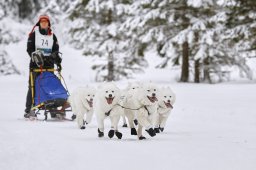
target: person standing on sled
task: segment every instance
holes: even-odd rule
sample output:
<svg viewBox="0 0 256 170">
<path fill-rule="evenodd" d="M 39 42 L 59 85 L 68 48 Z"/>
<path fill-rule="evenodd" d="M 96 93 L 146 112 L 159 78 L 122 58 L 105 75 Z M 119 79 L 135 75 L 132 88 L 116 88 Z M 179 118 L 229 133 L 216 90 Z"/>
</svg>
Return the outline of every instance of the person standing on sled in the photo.
<svg viewBox="0 0 256 170">
<path fill-rule="evenodd" d="M 53 59 L 58 60 L 57 65 L 58 70 L 60 71 L 61 69 L 61 59 L 58 54 L 59 50 L 59 46 L 58 41 L 56 35 L 52 33 L 50 20 L 48 15 L 40 15 L 39 19 L 37 23 L 33 28 L 29 35 L 27 43 L 27 51 L 30 57 L 30 62 L 29 67 L 30 71 L 32 69 L 38 68 L 40 67 L 38 63 L 34 59 L 35 54 L 39 54 L 41 55 L 43 60 L 43 64 L 42 68 L 48 69 L 52 69 L 54 68 L 54 64 Z M 31 110 L 32 104 L 32 98 L 31 83 L 29 78 L 29 86 L 26 99 L 26 107 L 24 116 L 25 118 L 36 117 L 35 111 Z M 33 73 L 33 79 L 34 79 L 41 73 Z"/>
</svg>

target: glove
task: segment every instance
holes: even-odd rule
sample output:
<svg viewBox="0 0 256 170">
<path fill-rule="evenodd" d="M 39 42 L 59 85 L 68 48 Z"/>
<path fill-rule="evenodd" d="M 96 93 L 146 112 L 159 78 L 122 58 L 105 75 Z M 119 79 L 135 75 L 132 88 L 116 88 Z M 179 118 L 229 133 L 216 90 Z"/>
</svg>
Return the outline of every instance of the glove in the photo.
<svg viewBox="0 0 256 170">
<path fill-rule="evenodd" d="M 59 56 L 59 52 L 53 52 L 51 55 L 52 58 L 55 64 L 60 64 L 62 62 L 62 58 Z"/>
<path fill-rule="evenodd" d="M 39 67 L 44 65 L 44 62 L 43 57 L 44 57 L 41 51 L 40 50 L 36 50 L 38 51 L 33 52 L 31 57 L 32 61 L 32 62 L 37 63 L 35 64 Z"/>
<path fill-rule="evenodd" d="M 59 72 L 63 69 L 62 68 L 61 64 L 57 64 L 57 69 Z"/>
</svg>

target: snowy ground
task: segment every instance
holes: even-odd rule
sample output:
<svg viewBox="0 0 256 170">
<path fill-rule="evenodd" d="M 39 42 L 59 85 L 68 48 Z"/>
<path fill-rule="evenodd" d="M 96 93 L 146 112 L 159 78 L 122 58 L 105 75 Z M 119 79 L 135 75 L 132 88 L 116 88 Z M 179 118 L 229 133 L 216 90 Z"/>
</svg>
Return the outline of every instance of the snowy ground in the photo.
<svg viewBox="0 0 256 170">
<path fill-rule="evenodd" d="M 152 80 L 164 85 L 170 85 L 178 97 L 164 132 L 151 139 L 146 133 L 147 141 L 138 141 L 136 137 L 130 135 L 128 129 L 119 127 L 124 136 L 122 140 L 104 138 L 100 140 L 97 136 L 97 125 L 94 117 L 92 123 L 83 131 L 78 129 L 75 122 L 31 122 L 22 120 L 28 79 L 28 57 L 25 51 L 26 39 L 18 44 L 11 45 L 7 49 L 14 63 L 23 74 L 19 76 L 12 76 L 0 77 L 0 101 L 1 105 L 0 118 L 0 170 L 69 170 L 73 169 L 80 170 L 89 169 L 116 170 L 120 169 L 125 170 L 139 169 L 144 170 L 165 170 L 169 169 L 180 170 L 256 170 L 256 118 L 255 105 L 256 97 L 255 93 L 256 87 L 254 83 L 229 83 L 212 85 L 204 84 L 180 84 L 173 81 L 176 77 L 173 71 L 148 69 L 145 74 L 136 76 L 138 80 L 145 81 Z M 91 58 L 82 58 L 80 53 L 62 45 L 63 59 L 63 74 L 70 91 L 87 83 L 94 84 L 94 74 L 90 69 Z M 120 87 L 124 87 L 128 81 L 117 82 Z M 153 58 L 151 62 L 155 62 Z"/>
<path fill-rule="evenodd" d="M 174 107 L 173 113 L 167 123 L 165 132 L 151 138 L 145 133 L 148 138 L 146 141 L 139 141 L 133 136 L 129 135 L 129 129 L 120 127 L 120 131 L 123 132 L 123 140 L 104 138 L 100 140 L 97 136 L 97 125 L 94 117 L 93 122 L 83 131 L 78 129 L 75 122 L 31 122 L 22 120 L 25 98 L 27 88 L 25 76 L 9 76 L 7 77 L 0 77 L 0 82 L 1 96 L 0 101 L 1 105 L 0 120 L 0 169 L 3 170 L 21 169 L 28 170 L 36 169 L 41 170 L 50 169 L 54 170 L 87 169 L 116 169 L 129 170 L 133 169 L 162 170 L 170 169 L 181 170 L 189 169 L 194 170 L 252 170 L 256 168 L 256 120 L 255 107 L 256 96 L 255 94 L 256 88 L 255 84 L 223 84 L 213 85 L 173 84 L 172 87 L 177 95 L 177 101 Z"/>
</svg>

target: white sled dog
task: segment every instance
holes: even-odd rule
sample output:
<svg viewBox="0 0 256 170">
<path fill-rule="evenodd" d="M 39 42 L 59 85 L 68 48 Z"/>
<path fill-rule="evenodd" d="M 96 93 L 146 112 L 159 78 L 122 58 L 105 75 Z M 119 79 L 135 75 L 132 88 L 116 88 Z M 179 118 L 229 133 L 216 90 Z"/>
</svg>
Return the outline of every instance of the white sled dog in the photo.
<svg viewBox="0 0 256 170">
<path fill-rule="evenodd" d="M 118 131 L 118 125 L 120 118 L 121 115 L 123 115 L 123 110 L 121 106 L 119 104 L 121 95 L 121 91 L 120 90 L 115 84 L 111 82 L 109 83 L 105 82 L 99 86 L 99 88 L 97 91 L 94 102 L 94 111 L 96 115 L 97 119 L 98 129 L 98 137 L 103 137 L 104 135 L 104 120 L 109 117 L 111 122 L 111 129 L 108 133 L 109 138 L 111 138 L 115 135 L 120 139 L 121 139 L 123 134 Z"/>
<path fill-rule="evenodd" d="M 157 108 L 158 104 L 157 103 L 158 89 L 156 85 L 152 83 L 146 83 L 141 86 L 141 87 L 134 91 L 134 93 L 132 97 L 133 104 L 132 108 L 137 108 L 138 129 L 137 133 L 139 140 L 147 139 L 142 135 L 142 128 L 144 127 L 145 129 L 151 137 L 155 136 L 156 134 L 153 128 L 153 120 L 154 120 L 157 113 Z"/>
<path fill-rule="evenodd" d="M 155 129 L 154 129 L 156 133 L 163 132 L 164 130 L 165 125 L 168 118 L 170 114 L 174 104 L 176 100 L 176 96 L 173 91 L 172 91 L 170 87 L 166 87 L 168 88 L 162 88 L 160 91 L 160 95 L 158 105 L 157 114 L 156 118 L 154 122 Z"/>
<path fill-rule="evenodd" d="M 72 119 L 77 119 L 78 127 L 81 129 L 85 129 L 85 124 L 87 124 L 91 122 L 93 114 L 93 100 L 96 92 L 95 88 L 88 86 L 84 87 L 82 87 L 78 88 L 69 96 L 68 101 L 69 102 L 71 107 L 74 114 L 72 117 Z M 86 113 L 86 120 L 84 120 L 84 116 Z"/>
<path fill-rule="evenodd" d="M 137 125 L 137 119 L 136 119 L 138 108 L 135 108 L 135 106 L 133 96 L 135 96 L 138 91 L 138 90 L 141 86 L 141 84 L 137 82 L 133 82 L 135 83 L 129 83 L 125 90 L 124 91 L 124 99 L 123 103 L 124 113 L 127 118 L 128 118 L 128 122 L 129 126 L 131 129 L 131 135 L 137 135 L 137 132 L 135 128 L 135 125 Z"/>
</svg>

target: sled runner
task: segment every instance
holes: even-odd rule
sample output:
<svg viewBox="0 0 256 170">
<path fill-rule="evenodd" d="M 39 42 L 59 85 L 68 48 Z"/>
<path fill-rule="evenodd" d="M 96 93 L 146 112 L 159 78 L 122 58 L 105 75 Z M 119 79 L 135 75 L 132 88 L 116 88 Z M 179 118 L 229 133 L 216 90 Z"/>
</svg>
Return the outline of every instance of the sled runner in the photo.
<svg viewBox="0 0 256 170">
<path fill-rule="evenodd" d="M 65 82 L 61 74 L 60 69 L 48 68 L 43 68 L 43 63 L 41 57 L 36 56 L 37 63 L 39 68 L 31 69 L 30 72 L 30 78 L 32 97 L 32 106 L 31 110 L 35 111 L 36 114 L 40 114 L 40 112 L 44 112 L 45 120 L 49 119 L 48 118 L 48 114 L 49 112 L 52 118 L 57 118 L 65 120 L 65 116 L 67 111 L 71 111 L 71 109 L 68 110 L 67 101 L 69 94 L 66 85 L 65 86 L 66 88 L 62 85 L 61 80 L 63 80 L 65 84 Z M 57 77 L 55 73 L 58 73 L 58 77 Z"/>
</svg>

